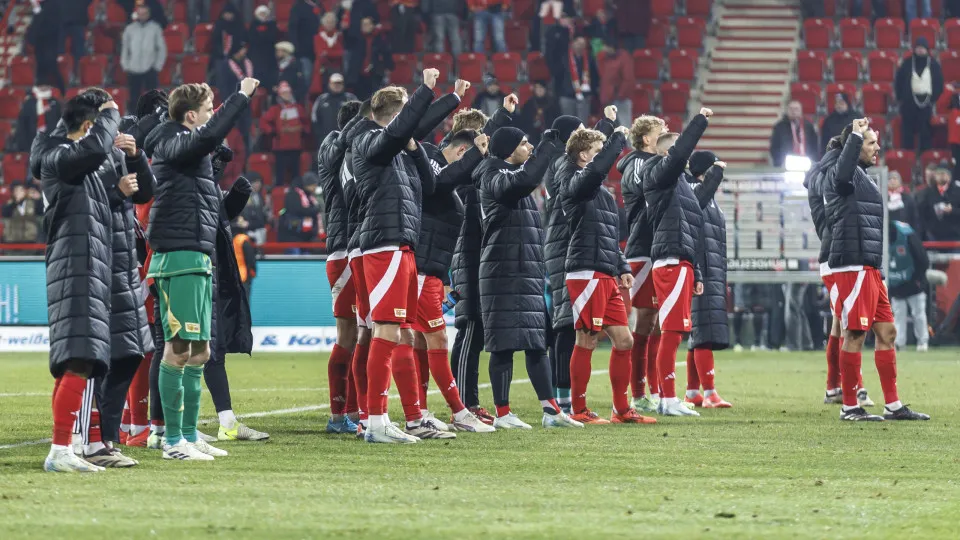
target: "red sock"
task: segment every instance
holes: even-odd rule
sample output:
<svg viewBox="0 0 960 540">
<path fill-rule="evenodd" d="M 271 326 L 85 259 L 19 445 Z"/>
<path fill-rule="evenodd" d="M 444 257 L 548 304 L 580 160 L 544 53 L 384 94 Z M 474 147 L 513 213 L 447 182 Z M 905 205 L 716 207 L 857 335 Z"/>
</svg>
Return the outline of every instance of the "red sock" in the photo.
<svg viewBox="0 0 960 540">
<path fill-rule="evenodd" d="M 424 349 L 414 349 L 418 371 L 419 391 L 420 408 L 427 409 L 427 393 L 429 385 L 431 369 L 428 351 Z M 440 385 L 439 381 L 437 384 Z"/>
<path fill-rule="evenodd" d="M 647 357 L 647 348 L 648 336 L 633 333 L 634 343 L 631 353 L 631 376 L 630 380 L 632 397 L 639 399 L 645 394 L 645 384 Z"/>
<path fill-rule="evenodd" d="M 697 358 L 694 352 L 694 349 L 688 349 L 686 357 L 687 385 L 687 391 L 693 390 L 696 391 L 700 391 L 700 379 L 697 367 Z"/>
<path fill-rule="evenodd" d="M 359 415 L 360 419 L 364 420 L 368 419 L 369 407 L 367 396 L 368 385 L 367 368 L 367 363 L 370 346 L 358 344 L 354 350 L 352 369 L 356 394 L 357 407 L 359 410 Z"/>
<path fill-rule="evenodd" d="M 367 359 L 367 402 L 369 415 L 382 415 L 387 413 L 386 402 L 390 388 L 391 372 L 391 356 L 397 344 L 391 341 L 379 338 L 372 338 Z"/>
<path fill-rule="evenodd" d="M 694 355 L 698 379 L 704 390 L 715 390 L 715 367 L 713 351 L 708 349 L 694 349 Z"/>
<path fill-rule="evenodd" d="M 414 421 L 422 418 L 419 396 L 419 382 L 418 371 L 412 345 L 398 344 L 393 350 L 391 361 L 394 381 L 395 381 L 406 420 Z M 384 411 L 387 406 L 384 402 Z"/>
<path fill-rule="evenodd" d="M 346 397 L 347 373 L 350 368 L 350 364 L 352 355 L 351 351 L 335 343 L 328 361 L 328 381 L 330 397 L 330 409 L 332 414 L 336 415 L 340 415 L 344 414 L 346 403 Z"/>
<path fill-rule="evenodd" d="M 649 336 L 647 343 L 647 355 L 646 382 L 650 394 L 660 394 L 660 384 L 658 362 L 657 362 L 661 337 L 659 333 Z"/>
<path fill-rule="evenodd" d="M 676 398 L 676 388 L 675 384 L 676 378 L 675 370 L 676 364 L 676 355 L 683 338 L 682 333 L 673 331 L 662 331 L 661 335 L 660 346 L 658 352 L 658 368 L 661 384 L 661 397 L 668 398 Z"/>
<path fill-rule="evenodd" d="M 429 360 L 429 368 L 448 406 L 453 413 L 458 413 L 466 408 L 461 399 L 453 374 L 447 351 L 445 349 L 427 350 L 426 353 Z"/>
<path fill-rule="evenodd" d="M 70 446 L 73 427 L 77 414 L 82 404 L 83 393 L 86 386 L 86 379 L 71 373 L 66 373 L 57 380 L 55 387 L 55 393 L 52 404 L 53 421 L 54 422 L 52 444 L 62 446 Z"/>
<path fill-rule="evenodd" d="M 147 426 L 149 423 L 149 403 L 148 399 L 149 393 L 149 374 L 153 353 L 149 353 L 141 362 L 131 382 L 130 388 L 128 392 L 129 422 L 121 422 L 136 426 Z"/>
<path fill-rule="evenodd" d="M 497 417 L 501 417 L 505 416 L 511 412 L 509 404 L 503 405 L 495 405 Z"/>
<path fill-rule="evenodd" d="M 609 364 L 609 371 L 613 396 L 613 407 L 616 413 L 624 413 L 630 409 L 630 403 L 627 393 L 630 382 L 631 374 L 631 361 L 632 349 L 619 350 L 614 348 L 611 352 Z"/>
<path fill-rule="evenodd" d="M 827 371 L 827 390 L 830 391 L 840 387 L 840 367 L 839 363 L 840 351 L 840 338 L 830 335 L 826 347 Z"/>
<path fill-rule="evenodd" d="M 351 362 L 348 366 L 347 373 L 346 402 L 344 413 L 347 414 L 356 414 L 359 410 L 356 386 L 352 364 L 352 357 Z"/>
<path fill-rule="evenodd" d="M 89 444 L 102 442 L 101 428 L 100 423 L 100 415 L 98 409 L 92 409 L 90 417 L 90 422 L 88 430 L 88 442 Z"/>
<path fill-rule="evenodd" d="M 849 407 L 855 407 L 859 405 L 856 396 L 858 388 L 858 381 L 860 374 L 862 360 L 861 353 L 848 352 L 841 349 L 840 354 L 841 385 L 843 397 L 843 405 Z"/>
<path fill-rule="evenodd" d="M 897 386 L 897 377 L 896 354 L 895 348 L 886 350 L 876 350 L 874 355 L 876 367 L 879 375 L 882 391 L 883 391 L 885 404 L 889 404 L 899 401 Z"/>
<path fill-rule="evenodd" d="M 120 430 L 123 431 L 127 428 L 124 427 L 130 425 L 130 410 L 129 406 L 130 400 L 130 392 L 128 391 L 124 409 L 122 413 Z"/>
<path fill-rule="evenodd" d="M 577 414 L 587 408 L 586 401 L 586 393 L 591 374 L 591 364 L 592 350 L 575 345 L 572 353 L 570 369 L 571 384 L 572 411 Z"/>
</svg>

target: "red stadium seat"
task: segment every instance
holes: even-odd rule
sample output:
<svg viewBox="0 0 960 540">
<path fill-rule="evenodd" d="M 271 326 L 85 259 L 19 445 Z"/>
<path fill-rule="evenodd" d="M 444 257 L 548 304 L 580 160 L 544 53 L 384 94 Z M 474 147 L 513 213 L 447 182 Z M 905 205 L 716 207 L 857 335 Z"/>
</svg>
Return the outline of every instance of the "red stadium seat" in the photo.
<svg viewBox="0 0 960 540">
<path fill-rule="evenodd" d="M 479 82 L 486 71 L 487 58 L 484 54 L 464 53 L 459 55 L 457 60 L 458 68 L 458 74 L 459 78 L 474 82 Z"/>
<path fill-rule="evenodd" d="M 447 53 L 425 53 L 422 59 L 423 68 L 431 67 L 440 70 L 440 81 L 454 80 L 453 58 L 451 54 Z M 480 81 L 470 81 L 473 83 Z"/>
<path fill-rule="evenodd" d="M 26 95 L 24 90 L 13 87 L 7 87 L 0 90 L 0 119 L 16 119 L 18 116 Z"/>
<path fill-rule="evenodd" d="M 173 55 L 180 55 L 184 53 L 186 42 L 189 36 L 189 29 L 185 24 L 173 23 L 167 26 L 163 33 L 166 44 L 168 54 Z"/>
<path fill-rule="evenodd" d="M 206 54 L 210 52 L 210 43 L 213 33 L 213 24 L 207 23 L 199 24 L 194 28 L 193 39 L 193 47 L 195 52 L 203 54 Z"/>
<path fill-rule="evenodd" d="M 946 45 L 948 49 L 955 49 L 960 48 L 960 18 L 952 18 L 946 20 L 944 26 Z"/>
<path fill-rule="evenodd" d="M 293 0 L 274 0 L 274 11 L 277 20 L 286 22 L 289 21 L 292 7 L 296 2 Z"/>
<path fill-rule="evenodd" d="M 802 50 L 798 52 L 797 61 L 797 77 L 799 81 L 808 82 L 823 82 L 827 56 L 826 51 L 808 50 Z"/>
<path fill-rule="evenodd" d="M 514 0 L 512 3 L 512 11 L 515 18 L 522 20 L 530 20 L 535 17 L 538 3 L 537 0 Z"/>
<path fill-rule="evenodd" d="M 263 179 L 264 186 L 273 186 L 274 157 L 272 153 L 254 153 L 249 155 L 247 170 L 251 172 L 257 172 Z M 275 204 L 279 204 L 282 209 L 282 197 L 280 201 L 275 200 Z"/>
<path fill-rule="evenodd" d="M 851 97 L 851 100 L 854 101 L 857 93 L 857 88 L 855 84 L 849 83 L 833 83 L 827 85 L 825 91 L 827 96 L 834 96 L 835 94 L 842 93 L 846 94 Z M 828 113 L 833 112 L 835 103 L 835 99 L 826 99 L 827 105 Z"/>
<path fill-rule="evenodd" d="M 414 75 L 417 65 L 417 59 L 415 55 L 409 54 L 392 54 L 394 66 L 395 66 L 390 75 L 390 83 L 403 86 L 413 84 L 414 80 Z"/>
<path fill-rule="evenodd" d="M 666 114 L 676 114 L 685 115 L 687 111 L 687 103 L 689 99 L 690 91 L 690 87 L 689 83 L 683 82 L 669 82 L 663 84 L 660 89 L 662 110 Z"/>
<path fill-rule="evenodd" d="M 884 152 L 884 159 L 887 167 L 891 170 L 896 170 L 901 176 L 905 185 L 908 185 L 912 183 L 914 169 L 916 162 L 916 153 L 911 150 L 895 149 Z"/>
<path fill-rule="evenodd" d="M 840 82 L 855 82 L 860 80 L 860 70 L 862 63 L 862 55 L 857 51 L 838 51 L 834 52 L 832 57 L 834 80 Z"/>
<path fill-rule="evenodd" d="M 675 80 L 692 81 L 695 77 L 697 71 L 698 55 L 697 50 L 679 49 L 672 49 L 668 55 L 670 80 Z"/>
<path fill-rule="evenodd" d="M 867 47 L 867 41 L 870 25 L 869 18 L 847 18 L 841 19 L 839 24 L 840 46 L 845 48 L 861 49 Z"/>
<path fill-rule="evenodd" d="M 878 19 L 875 24 L 874 35 L 877 48 L 884 49 L 898 49 L 902 47 L 905 25 L 903 20 L 898 18 L 885 18 L 883 19 Z"/>
<path fill-rule="evenodd" d="M 668 0 L 653 0 L 649 2 L 650 6 L 650 14 L 654 17 L 670 17 L 674 15 L 676 10 L 675 6 L 675 2 Z"/>
<path fill-rule="evenodd" d="M 499 81 L 508 83 L 517 81 L 522 63 L 522 59 L 519 53 L 514 53 L 508 52 L 506 53 L 496 53 L 492 55 L 493 74 Z"/>
<path fill-rule="evenodd" d="M 73 69 L 74 61 L 72 56 L 68 54 L 61 54 L 63 55 L 58 55 L 57 60 L 58 69 L 63 80 L 69 85 L 70 75 Z"/>
<path fill-rule="evenodd" d="M 183 2 L 172 2 L 172 16 L 171 21 L 178 23 L 187 23 L 187 4 Z"/>
<path fill-rule="evenodd" d="M 113 26 L 125 26 L 128 22 L 127 18 L 128 18 L 126 10 L 121 6 L 115 2 L 107 0 L 106 18 L 107 22 Z"/>
<path fill-rule="evenodd" d="M 814 83 L 798 82 L 791 84 L 791 95 L 790 99 L 800 102 L 804 111 L 806 111 L 810 114 L 814 113 L 818 110 L 821 99 L 821 89 L 819 85 Z"/>
<path fill-rule="evenodd" d="M 939 59 L 941 64 L 943 76 L 946 82 L 960 81 L 960 52 L 953 50 L 946 50 L 941 53 Z"/>
<path fill-rule="evenodd" d="M 527 54 L 527 65 L 528 79 L 531 81 L 548 81 L 552 78 L 550 72 L 542 53 L 534 51 Z"/>
<path fill-rule="evenodd" d="M 102 31 L 92 32 L 93 52 L 95 54 L 106 54 L 110 55 L 117 54 L 117 41 L 115 41 L 114 37 Z"/>
<path fill-rule="evenodd" d="M 12 181 L 22 181 L 26 179 L 29 157 L 28 153 L 23 152 L 21 153 L 9 153 L 5 154 L 2 161 L 4 181 L 8 184 Z"/>
<path fill-rule="evenodd" d="M 829 49 L 833 41 L 834 29 L 833 21 L 829 19 L 814 18 L 805 20 L 803 24 L 804 42 L 807 49 Z"/>
<path fill-rule="evenodd" d="M 891 143 L 888 147 L 896 148 L 901 147 L 901 130 L 902 120 L 899 114 L 890 119 L 890 127 Z"/>
<path fill-rule="evenodd" d="M 525 51 L 528 47 L 528 39 L 530 31 L 528 26 L 523 22 L 516 20 L 507 20 L 505 26 L 505 39 L 508 50 L 514 52 Z"/>
<path fill-rule="evenodd" d="M 898 54 L 894 51 L 888 51 L 876 50 L 869 53 L 868 64 L 869 79 L 874 82 L 893 82 L 898 62 Z"/>
<path fill-rule="evenodd" d="M 270 191 L 270 196 L 272 200 L 273 215 L 274 219 L 278 218 L 284 206 L 284 201 L 287 189 L 286 187 L 282 186 L 272 187 Z M 272 185 L 272 181 L 269 185 L 264 179 L 264 185 L 267 186 Z M 272 167 L 270 167 L 270 168 L 272 172 Z"/>
<path fill-rule="evenodd" d="M 174 60 L 168 57 L 162 70 L 158 74 L 158 81 L 161 86 L 172 86 L 173 73 L 177 64 Z"/>
<path fill-rule="evenodd" d="M 939 20 L 930 18 L 915 18 L 910 23 L 910 40 L 911 46 L 915 45 L 918 38 L 924 36 L 927 40 L 928 44 L 931 49 L 935 49 L 940 31 L 940 27 Z"/>
<path fill-rule="evenodd" d="M 20 56 L 12 56 L 9 62 L 8 71 L 8 76 L 12 85 L 17 86 L 31 86 L 34 84 L 35 66 L 35 61 L 32 57 Z"/>
<path fill-rule="evenodd" d="M 650 22 L 646 44 L 647 47 L 658 48 L 666 47 L 671 26 L 668 19 L 661 19 L 653 18 Z"/>
<path fill-rule="evenodd" d="M 712 0 L 688 0 L 685 2 L 686 12 L 687 16 L 694 16 L 709 19 L 711 14 Z"/>
<path fill-rule="evenodd" d="M 634 73 L 637 80 L 660 80 L 661 67 L 663 63 L 663 53 L 661 49 L 653 49 L 647 48 L 645 49 L 638 49 L 633 52 L 634 66 Z"/>
<path fill-rule="evenodd" d="M 119 62 L 116 62 L 113 67 L 112 83 L 118 85 L 127 85 L 127 74 L 123 71 L 122 67 Z"/>
<path fill-rule="evenodd" d="M 631 96 L 632 106 L 632 111 L 635 117 L 652 110 L 652 90 L 649 86 L 639 82 L 634 89 Z"/>
<path fill-rule="evenodd" d="M 205 54 L 203 55 L 189 55 L 184 57 L 181 66 L 181 74 L 184 83 L 199 83 L 206 82 L 207 78 L 207 73 L 209 65 L 209 56 Z"/>
<path fill-rule="evenodd" d="M 881 147 L 889 147 L 889 136 L 887 132 L 887 122 L 885 116 L 872 116 L 869 118 L 870 122 L 870 127 L 878 133 L 878 136 Z"/>
<path fill-rule="evenodd" d="M 862 91 L 862 106 L 864 114 L 869 115 L 885 115 L 888 111 L 889 105 L 892 101 L 893 89 L 891 83 L 870 83 L 863 86 Z"/>
<path fill-rule="evenodd" d="M 514 89 L 514 93 L 516 93 L 521 104 L 521 106 L 527 102 L 532 95 L 532 85 L 528 83 L 526 84 L 520 84 Z"/>
<path fill-rule="evenodd" d="M 951 153 L 947 150 L 933 149 L 924 151 L 919 157 L 920 165 L 920 169 L 922 170 L 930 163 L 938 163 L 942 161 L 952 161 Z"/>
<path fill-rule="evenodd" d="M 300 173 L 302 174 L 309 171 L 314 170 L 313 166 L 313 162 L 314 152 L 306 151 L 301 152 L 299 165 L 300 167 Z"/>
<path fill-rule="evenodd" d="M 606 0 L 582 0 L 582 8 L 584 17 L 591 18 L 598 12 L 604 9 L 605 7 Z"/>
<path fill-rule="evenodd" d="M 130 99 L 130 93 L 128 88 L 124 87 L 111 87 L 105 89 L 114 99 L 118 106 L 119 111 L 121 115 L 125 114 L 127 105 Z"/>
<path fill-rule="evenodd" d="M 706 22 L 704 19 L 689 17 L 684 17 L 676 19 L 677 37 L 677 46 L 692 48 L 699 50 L 702 46 L 703 38 L 706 32 Z"/>
<path fill-rule="evenodd" d="M 81 58 L 79 64 L 79 78 L 81 86 L 102 86 L 107 70 L 109 59 L 108 55 L 90 55 Z"/>
</svg>

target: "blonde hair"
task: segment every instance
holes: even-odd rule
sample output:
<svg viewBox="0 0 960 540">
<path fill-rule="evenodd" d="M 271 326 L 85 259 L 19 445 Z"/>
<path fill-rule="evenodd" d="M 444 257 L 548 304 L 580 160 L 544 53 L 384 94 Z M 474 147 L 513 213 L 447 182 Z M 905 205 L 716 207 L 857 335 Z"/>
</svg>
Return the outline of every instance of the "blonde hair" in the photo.
<svg viewBox="0 0 960 540">
<path fill-rule="evenodd" d="M 643 137 L 648 135 L 658 126 L 662 129 L 666 129 L 666 124 L 664 120 L 658 117 L 647 115 L 642 115 L 634 120 L 629 133 L 630 143 L 635 149 L 639 150 L 644 148 Z"/>
<path fill-rule="evenodd" d="M 588 129 L 582 129 L 573 132 L 568 140 L 566 147 L 566 152 L 568 156 L 575 158 L 582 152 L 588 151 L 597 141 L 602 143 L 606 141 L 606 136 L 599 131 Z"/>
<path fill-rule="evenodd" d="M 661 134 L 658 138 L 657 145 L 658 149 L 663 148 L 669 148 L 675 141 L 679 137 L 679 133 L 673 132 L 669 132 Z"/>
<path fill-rule="evenodd" d="M 371 111 L 375 120 L 385 120 L 393 117 L 403 108 L 404 102 L 407 96 L 407 92 L 403 87 L 393 86 L 388 86 L 377 91 L 371 99 Z"/>
<path fill-rule="evenodd" d="M 213 92 L 208 84 L 204 83 L 191 83 L 182 85 L 173 90 L 168 99 L 169 117 L 174 121 L 179 122 L 183 122 L 187 112 L 194 111 L 199 111 L 207 99 L 212 99 Z"/>
<path fill-rule="evenodd" d="M 464 109 L 457 112 L 453 117 L 453 124 L 451 132 L 454 133 L 465 130 L 481 131 L 485 126 L 488 121 L 488 117 L 481 111 L 476 109 Z"/>
</svg>

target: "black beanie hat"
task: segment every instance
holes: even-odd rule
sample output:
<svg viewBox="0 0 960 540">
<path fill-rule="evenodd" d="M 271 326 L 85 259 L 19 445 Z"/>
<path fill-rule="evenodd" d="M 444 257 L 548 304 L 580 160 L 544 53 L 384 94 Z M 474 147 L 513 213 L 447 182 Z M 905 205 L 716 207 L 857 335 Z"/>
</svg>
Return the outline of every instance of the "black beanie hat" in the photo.
<svg viewBox="0 0 960 540">
<path fill-rule="evenodd" d="M 553 123 L 551 129 L 557 130 L 561 141 L 566 144 L 572 134 L 583 122 L 578 117 L 567 115 L 563 115 L 556 118 Z"/>
<path fill-rule="evenodd" d="M 490 141 L 489 148 L 489 152 L 493 155 L 501 159 L 507 159 L 519 146 L 526 135 L 522 130 L 512 127 L 502 127 L 496 131 Z"/>
<path fill-rule="evenodd" d="M 707 151 L 697 151 L 692 154 L 689 160 L 689 171 L 693 176 L 698 177 L 704 174 L 718 159 L 714 153 Z"/>
</svg>

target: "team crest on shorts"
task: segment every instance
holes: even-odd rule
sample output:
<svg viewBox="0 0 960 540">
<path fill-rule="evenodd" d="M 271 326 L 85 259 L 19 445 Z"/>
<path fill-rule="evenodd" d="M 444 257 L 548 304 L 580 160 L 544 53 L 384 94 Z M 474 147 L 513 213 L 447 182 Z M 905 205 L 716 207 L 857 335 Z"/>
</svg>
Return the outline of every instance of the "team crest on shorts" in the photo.
<svg viewBox="0 0 960 540">
<path fill-rule="evenodd" d="M 396 308 L 394 310 L 395 317 L 400 318 L 405 318 L 406 316 L 406 309 Z"/>
<path fill-rule="evenodd" d="M 602 326 L 603 324 L 603 319 L 601 318 L 593 318 L 592 320 L 593 326 Z"/>
<path fill-rule="evenodd" d="M 653 296 L 652 299 L 652 305 L 657 306 L 658 304 L 658 300 L 656 296 Z"/>
<path fill-rule="evenodd" d="M 193 323 L 187 322 L 184 326 L 186 332 L 191 333 L 200 333 L 200 325 L 197 323 Z"/>
<path fill-rule="evenodd" d="M 868 326 L 868 318 L 866 317 L 860 317 L 860 322 L 861 326 Z"/>
<path fill-rule="evenodd" d="M 436 328 L 441 326 L 445 323 L 444 322 L 442 318 L 438 318 L 440 319 L 436 319 L 428 321 L 428 324 L 430 328 Z"/>
<path fill-rule="evenodd" d="M 688 327 L 691 325 L 690 320 L 690 319 L 685 318 L 684 317 L 683 322 L 684 327 Z"/>
<path fill-rule="evenodd" d="M 351 310 L 353 314 L 356 314 L 357 312 L 357 307 L 354 303 L 354 305 L 351 305 Z"/>
</svg>

